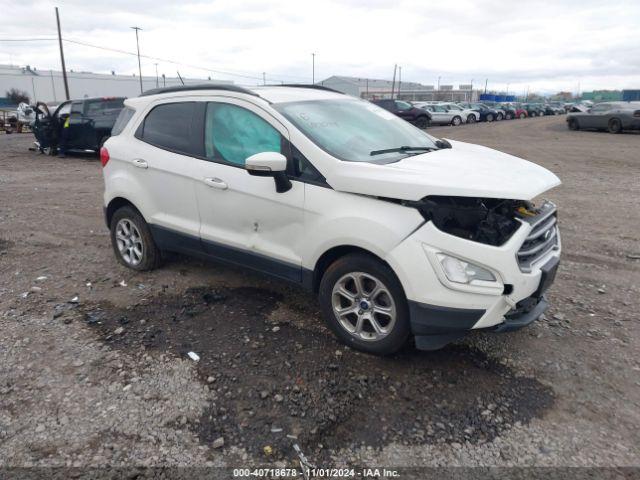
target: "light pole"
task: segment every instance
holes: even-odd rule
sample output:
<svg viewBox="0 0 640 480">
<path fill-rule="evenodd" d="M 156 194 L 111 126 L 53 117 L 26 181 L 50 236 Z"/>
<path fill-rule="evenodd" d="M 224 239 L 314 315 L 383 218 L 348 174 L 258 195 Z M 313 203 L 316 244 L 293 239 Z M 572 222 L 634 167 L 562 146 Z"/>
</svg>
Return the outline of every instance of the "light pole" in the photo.
<svg viewBox="0 0 640 480">
<path fill-rule="evenodd" d="M 141 69 L 140 53 L 138 31 L 143 29 L 139 28 L 141 27 L 133 26 L 135 27 L 130 27 L 135 30 L 136 35 L 137 53 L 139 69 L 139 70 L 140 92 L 143 93 L 143 87 Z"/>
<path fill-rule="evenodd" d="M 315 84 L 315 53 L 312 53 L 312 84 Z"/>
<path fill-rule="evenodd" d="M 471 79 L 470 87 L 470 91 L 469 102 L 473 102 L 473 83 L 474 79 Z"/>
<path fill-rule="evenodd" d="M 156 75 L 156 88 L 159 88 L 158 68 L 158 63 L 154 63 L 155 67 Z"/>
<path fill-rule="evenodd" d="M 58 7 L 55 7 L 58 36 L 59 45 L 61 61 L 64 87 L 66 100 L 70 99 L 68 83 L 64 56 L 62 40 L 60 22 L 59 16 Z"/>
</svg>

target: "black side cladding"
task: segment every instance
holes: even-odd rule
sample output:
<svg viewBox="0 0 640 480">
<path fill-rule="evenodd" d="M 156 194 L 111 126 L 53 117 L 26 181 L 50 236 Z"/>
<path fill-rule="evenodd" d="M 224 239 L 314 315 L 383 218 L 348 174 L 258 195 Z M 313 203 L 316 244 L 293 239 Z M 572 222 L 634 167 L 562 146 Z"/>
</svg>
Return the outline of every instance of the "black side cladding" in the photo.
<svg viewBox="0 0 640 480">
<path fill-rule="evenodd" d="M 516 219 L 516 211 L 521 206 L 528 207 L 527 202 L 517 200 L 463 197 L 429 196 L 414 205 L 427 221 L 432 221 L 437 228 L 447 233 L 463 238 L 485 244 L 497 246 L 504 244 L 519 227 L 520 223 Z"/>
</svg>

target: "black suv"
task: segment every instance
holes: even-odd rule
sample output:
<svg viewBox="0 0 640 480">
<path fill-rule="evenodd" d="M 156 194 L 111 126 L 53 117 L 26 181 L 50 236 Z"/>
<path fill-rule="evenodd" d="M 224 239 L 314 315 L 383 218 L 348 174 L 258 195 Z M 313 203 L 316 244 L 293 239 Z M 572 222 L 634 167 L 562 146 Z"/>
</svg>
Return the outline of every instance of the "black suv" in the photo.
<svg viewBox="0 0 640 480">
<path fill-rule="evenodd" d="M 113 126 L 124 105 L 125 97 L 105 97 L 66 101 L 58 106 L 52 115 L 45 103 L 36 104 L 36 117 L 33 128 L 37 146 L 41 152 L 48 151 L 52 156 L 56 154 L 64 137 L 65 150 L 86 151 L 98 152 L 101 146 L 110 135 Z M 69 120 L 68 131 L 63 133 L 64 126 L 67 119 Z"/>
<path fill-rule="evenodd" d="M 418 128 L 423 129 L 431 125 L 431 114 L 427 111 L 423 109 L 414 107 L 414 106 L 407 102 L 399 100 L 387 99 L 380 100 L 374 100 L 371 102 L 377 105 L 405 120 L 413 124 Z"/>
</svg>

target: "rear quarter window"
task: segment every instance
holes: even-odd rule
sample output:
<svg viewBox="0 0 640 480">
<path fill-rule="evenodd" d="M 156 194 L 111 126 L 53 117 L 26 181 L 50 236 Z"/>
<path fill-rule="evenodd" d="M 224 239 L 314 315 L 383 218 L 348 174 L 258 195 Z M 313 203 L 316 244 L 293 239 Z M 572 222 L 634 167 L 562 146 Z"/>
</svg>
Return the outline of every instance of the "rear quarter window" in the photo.
<svg viewBox="0 0 640 480">
<path fill-rule="evenodd" d="M 119 135 L 124 129 L 133 116 L 135 112 L 135 110 L 126 106 L 124 109 L 122 109 L 112 129 L 111 134 L 113 136 Z"/>
</svg>

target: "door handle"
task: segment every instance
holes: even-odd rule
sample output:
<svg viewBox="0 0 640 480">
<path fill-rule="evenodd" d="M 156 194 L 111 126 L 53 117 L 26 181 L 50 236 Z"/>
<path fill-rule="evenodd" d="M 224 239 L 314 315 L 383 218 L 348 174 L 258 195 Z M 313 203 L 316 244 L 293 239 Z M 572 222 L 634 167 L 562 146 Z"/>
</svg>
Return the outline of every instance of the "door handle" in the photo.
<svg viewBox="0 0 640 480">
<path fill-rule="evenodd" d="M 209 177 L 203 179 L 203 182 L 209 186 L 215 188 L 223 190 L 226 190 L 228 187 L 227 183 L 222 180 L 222 179 L 215 177 Z"/>
<path fill-rule="evenodd" d="M 135 167 L 146 169 L 148 168 L 148 163 L 143 159 L 137 158 L 133 160 L 132 163 Z"/>
</svg>

